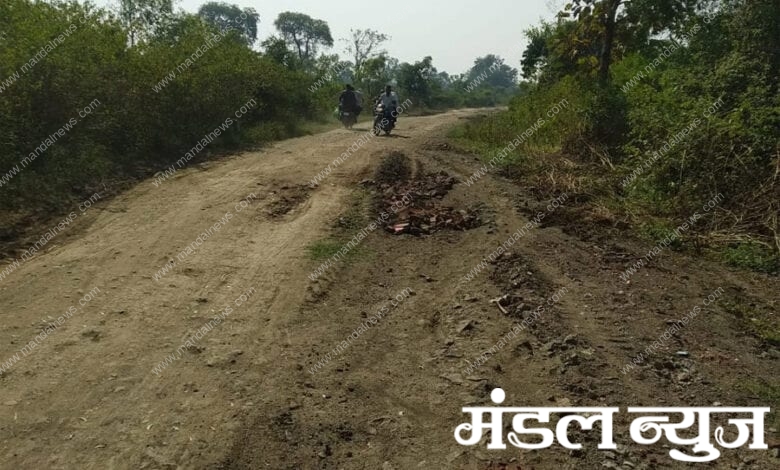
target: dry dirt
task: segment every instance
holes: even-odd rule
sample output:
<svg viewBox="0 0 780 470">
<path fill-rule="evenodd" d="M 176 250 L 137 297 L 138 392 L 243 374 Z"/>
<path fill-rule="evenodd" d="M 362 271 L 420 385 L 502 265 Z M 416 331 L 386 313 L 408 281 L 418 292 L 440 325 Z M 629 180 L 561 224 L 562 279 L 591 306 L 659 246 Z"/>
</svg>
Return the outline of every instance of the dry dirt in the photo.
<svg viewBox="0 0 780 470">
<path fill-rule="evenodd" d="M 416 174 L 444 172 L 462 182 L 480 165 L 473 156 L 455 150 L 442 138 L 450 127 L 478 111 L 458 111 L 436 116 L 401 119 L 396 138 L 374 138 L 313 189 L 306 183 L 349 147 L 365 129 L 343 130 L 281 142 L 262 152 L 245 153 L 206 167 L 184 170 L 157 188 L 150 181 L 92 209 L 41 253 L 0 282 L 0 365 L 49 327 L 41 343 L 0 377 L 0 467 L 11 469 L 504 469 L 693 468 L 670 460 L 667 447 L 630 444 L 624 410 L 616 423 L 617 452 L 597 451 L 595 432 L 577 434 L 585 449 L 570 452 L 557 445 L 541 451 L 488 451 L 485 444 L 461 448 L 452 437 L 455 426 L 467 420 L 460 408 L 488 403 L 491 389 L 502 386 L 510 406 L 736 406 L 780 406 L 780 356 L 776 344 L 762 339 L 751 323 L 753 312 L 774 325 L 780 294 L 777 278 L 734 270 L 669 251 L 625 283 L 617 278 L 629 262 L 642 256 L 649 247 L 631 239 L 581 237 L 552 219 L 524 235 L 508 252 L 467 283 L 460 280 L 528 220 L 529 193 L 491 173 L 472 186 L 457 183 L 435 202 L 454 211 L 478 208 L 480 225 L 463 231 L 446 226 L 430 233 L 393 235 L 382 228 L 370 233 L 360 245 L 360 254 L 336 264 L 314 283 L 308 276 L 323 260 L 311 260 L 306 248 L 335 236 L 342 216 L 354 208 L 355 195 L 381 191 L 366 184 L 384 157 L 398 151 L 408 157 Z M 778 469 L 778 417 L 773 413 L 766 424 L 770 451 L 728 450 L 710 468 Z M 724 294 L 645 363 L 624 375 L 621 369 L 677 320 L 721 286 Z M 499 341 L 519 321 L 560 291 L 559 301 L 479 368 L 464 372 L 467 364 Z M 229 304 L 234 311 L 158 374 L 152 370 Z M 158 281 L 152 276 L 229 212 L 230 218 Z M 366 320 L 387 305 L 389 312 L 341 353 L 320 361 Z M 77 312 L 54 331 L 50 326 L 73 305 Z M 411 294 L 393 307 L 394 298 L 407 288 Z M 376 218 L 371 203 L 364 208 L 366 221 Z M 249 291 L 240 307 L 233 301 Z"/>
</svg>

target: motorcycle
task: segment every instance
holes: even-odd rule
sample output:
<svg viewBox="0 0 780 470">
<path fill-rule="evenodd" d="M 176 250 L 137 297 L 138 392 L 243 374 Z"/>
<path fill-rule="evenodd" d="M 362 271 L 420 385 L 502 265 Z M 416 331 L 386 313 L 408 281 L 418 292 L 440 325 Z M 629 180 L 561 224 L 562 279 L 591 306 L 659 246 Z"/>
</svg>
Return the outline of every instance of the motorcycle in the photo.
<svg viewBox="0 0 780 470">
<path fill-rule="evenodd" d="M 357 113 L 354 112 L 340 111 L 339 118 L 341 122 L 345 128 L 350 129 L 357 123 Z"/>
<path fill-rule="evenodd" d="M 392 110 L 384 107 L 382 103 L 378 102 L 375 108 L 374 115 L 375 113 L 374 128 L 374 133 L 378 136 L 383 132 L 388 136 L 394 128 L 395 124 Z"/>
</svg>

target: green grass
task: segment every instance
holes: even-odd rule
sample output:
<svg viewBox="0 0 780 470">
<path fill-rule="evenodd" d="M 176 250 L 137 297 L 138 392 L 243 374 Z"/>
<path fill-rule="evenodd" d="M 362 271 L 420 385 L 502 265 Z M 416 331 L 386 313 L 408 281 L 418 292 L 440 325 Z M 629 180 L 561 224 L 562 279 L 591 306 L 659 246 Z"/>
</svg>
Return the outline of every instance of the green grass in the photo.
<svg viewBox="0 0 780 470">
<path fill-rule="evenodd" d="M 721 255 L 724 261 L 728 264 L 737 267 L 750 269 L 761 272 L 770 273 L 777 273 L 780 269 L 780 256 L 764 245 L 753 242 L 747 242 L 727 247 L 721 251 Z"/>
<path fill-rule="evenodd" d="M 314 261 L 323 261 L 332 257 L 342 249 L 347 242 L 370 223 L 371 219 L 369 215 L 370 207 L 370 194 L 366 191 L 361 189 L 355 191 L 351 196 L 351 201 L 346 211 L 337 218 L 333 232 L 328 237 L 316 241 L 305 248 L 308 258 Z M 371 253 L 361 242 L 344 256 L 344 261 L 349 262 L 367 256 Z"/>
<path fill-rule="evenodd" d="M 736 384 L 736 388 L 740 391 L 761 400 L 761 405 L 773 407 L 769 414 L 766 424 L 770 427 L 776 428 L 780 427 L 780 415 L 776 408 L 776 404 L 780 402 L 780 386 L 767 383 L 762 380 L 750 380 Z"/>
<path fill-rule="evenodd" d="M 762 309 L 756 308 L 756 304 L 749 299 L 739 296 L 732 296 L 731 298 L 722 300 L 722 305 L 728 313 L 733 315 L 741 321 L 745 326 L 749 330 L 758 338 L 776 347 L 780 347 L 780 325 L 778 325 L 777 319 L 771 316 L 771 309 L 769 314 L 763 313 L 767 308 Z"/>
<path fill-rule="evenodd" d="M 737 387 L 738 388 L 743 391 L 759 398 L 767 402 L 767 404 L 780 402 L 780 386 L 770 384 L 757 380 L 753 380 L 739 383 Z"/>
<path fill-rule="evenodd" d="M 486 121 L 490 119 L 494 119 L 494 116 L 481 116 L 471 118 L 464 124 L 452 128 L 448 133 L 448 137 L 454 146 L 455 146 L 461 151 L 472 153 L 478 157 L 482 162 L 486 163 L 490 161 L 495 157 L 506 147 L 507 143 L 496 141 L 485 140 L 479 133 L 480 126 L 485 125 Z M 521 157 L 518 150 L 509 153 L 502 159 L 498 161 L 498 167 L 505 167 L 511 165 L 520 165 L 525 166 L 529 159 Z"/>
<path fill-rule="evenodd" d="M 687 219 L 692 211 L 680 207 L 647 176 L 640 179 L 623 192 L 617 188 L 622 179 L 637 163 L 615 163 L 617 170 L 587 162 L 566 153 L 560 143 L 564 141 L 563 134 L 554 127 L 560 123 L 551 121 L 539 135 L 509 154 L 498 165 L 520 185 L 564 192 L 587 194 L 592 206 L 597 203 L 621 220 L 626 221 L 635 235 L 651 244 L 657 244 L 668 236 Z M 460 150 L 474 154 L 483 162 L 488 162 L 508 143 L 508 136 L 522 127 L 524 112 L 518 112 L 516 117 L 510 112 L 472 118 L 449 131 L 448 138 Z M 706 248 L 706 256 L 714 261 L 752 271 L 778 275 L 780 271 L 780 254 L 774 249 L 759 242 L 744 242 L 727 246 L 717 245 Z M 695 236 L 707 228 L 702 221 L 692 226 L 671 242 L 669 248 L 676 251 L 701 250 L 700 237 Z M 778 336 L 776 332 L 766 332 L 761 336 L 775 342 Z M 556 156 L 562 154 L 573 163 L 562 165 L 562 160 Z"/>
<path fill-rule="evenodd" d="M 640 237 L 654 244 L 659 244 L 668 237 L 672 240 L 669 246 L 672 249 L 680 249 L 684 242 L 679 238 L 675 238 L 674 233 L 675 228 L 671 220 L 652 218 L 641 224 L 638 230 Z M 685 237 L 684 231 L 680 236 Z"/>
<path fill-rule="evenodd" d="M 322 261 L 335 255 L 342 247 L 342 243 L 336 241 L 332 239 L 326 239 L 317 241 L 306 247 L 309 258 L 315 261 Z"/>
</svg>

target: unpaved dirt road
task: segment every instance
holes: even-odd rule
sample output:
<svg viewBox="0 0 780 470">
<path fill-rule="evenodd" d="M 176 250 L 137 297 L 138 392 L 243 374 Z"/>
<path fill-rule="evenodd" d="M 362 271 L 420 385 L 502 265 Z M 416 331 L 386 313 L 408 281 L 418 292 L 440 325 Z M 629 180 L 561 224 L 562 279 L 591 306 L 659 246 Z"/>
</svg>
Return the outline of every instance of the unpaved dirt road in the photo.
<svg viewBox="0 0 780 470">
<path fill-rule="evenodd" d="M 478 111 L 458 111 L 436 116 L 402 119 L 396 137 L 371 139 L 312 190 L 306 184 L 355 142 L 361 133 L 342 130 L 281 142 L 270 148 L 181 171 L 157 187 L 149 181 L 87 212 L 77 223 L 0 283 L 0 361 L 18 358 L 0 377 L 0 467 L 11 469 L 432 469 L 689 468 L 668 458 L 668 447 L 631 445 L 624 414 L 616 419 L 617 452 L 596 451 L 597 436 L 581 432 L 582 451 L 568 451 L 557 445 L 543 451 L 488 451 L 485 444 L 461 448 L 452 437 L 455 426 L 468 420 L 460 408 L 488 402 L 491 389 L 502 386 L 510 406 L 750 406 L 778 406 L 778 346 L 761 340 L 749 326 L 751 311 L 777 313 L 777 279 L 735 271 L 669 252 L 633 276 L 628 284 L 617 279 L 628 263 L 643 256 L 649 247 L 633 241 L 578 234 L 575 222 L 549 216 L 540 226 L 523 231 L 536 207 L 546 207 L 549 201 L 537 201 L 525 190 L 491 173 L 470 186 L 457 183 L 440 202 L 456 208 L 478 208 L 483 225 L 467 231 L 441 230 L 429 236 L 392 235 L 379 228 L 360 242 L 360 255 L 336 264 L 314 283 L 308 276 L 320 263 L 309 258 L 306 248 L 333 235 L 341 217 L 354 205 L 354 194 L 374 190 L 361 186 L 388 153 L 402 151 L 418 175 L 442 171 L 462 181 L 481 165 L 471 156 L 454 150 L 443 138 L 449 128 Z M 777 468 L 776 451 L 753 451 L 728 449 L 712 468 Z M 697 305 L 702 313 L 635 368 L 624 373 L 629 361 Z M 466 368 L 541 305 L 545 310 L 474 369 Z M 466 282 L 463 278 L 519 229 L 523 236 L 505 253 Z M 337 354 L 327 355 L 384 306 L 388 313 Z M 767 440 L 776 446 L 778 421 L 774 413 L 767 421 Z M 507 295 L 501 308 L 491 300 Z"/>
</svg>

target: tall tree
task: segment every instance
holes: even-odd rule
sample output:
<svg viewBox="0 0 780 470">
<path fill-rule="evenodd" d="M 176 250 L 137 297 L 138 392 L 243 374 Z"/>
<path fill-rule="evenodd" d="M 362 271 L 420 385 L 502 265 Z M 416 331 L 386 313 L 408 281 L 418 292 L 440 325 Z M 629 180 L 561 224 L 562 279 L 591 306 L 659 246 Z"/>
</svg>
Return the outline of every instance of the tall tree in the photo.
<svg viewBox="0 0 780 470">
<path fill-rule="evenodd" d="M 328 24 L 322 20 L 315 19 L 305 14 L 292 12 L 283 12 L 278 17 L 274 24 L 281 36 L 287 43 L 296 50 L 300 59 L 306 61 L 312 60 L 320 46 L 333 46 L 333 39 Z"/>
<path fill-rule="evenodd" d="M 405 63 L 401 64 L 398 73 L 398 84 L 404 93 L 408 95 L 413 102 L 431 106 L 433 93 L 439 85 L 433 78 L 437 76 L 438 72 L 432 64 L 432 57 L 428 56 L 421 61 L 411 64 Z"/>
<path fill-rule="evenodd" d="M 389 36 L 370 29 L 359 29 L 350 31 L 351 37 L 343 40 L 346 44 L 346 52 L 353 58 L 356 75 L 358 79 L 362 78 L 362 68 L 366 60 L 382 55 L 385 51 L 380 50 L 381 45 L 390 39 Z"/>
<path fill-rule="evenodd" d="M 587 29 L 599 32 L 601 39 L 601 47 L 599 55 L 598 77 L 601 84 L 609 82 L 609 69 L 612 62 L 612 56 L 618 24 L 624 22 L 630 24 L 636 34 L 645 37 L 671 29 L 683 22 L 688 15 L 693 13 L 698 5 L 702 4 L 704 0 L 573 0 L 564 7 L 561 17 L 572 16 L 580 21 Z"/>
<path fill-rule="evenodd" d="M 130 45 L 134 46 L 141 37 L 147 36 L 154 32 L 157 27 L 172 16 L 173 12 L 173 0 L 119 0 L 119 15 L 120 19 L 129 32 Z"/>
<path fill-rule="evenodd" d="M 524 34 L 529 41 L 528 45 L 522 55 L 521 65 L 523 78 L 536 82 L 539 78 L 539 72 L 544 66 L 549 54 L 547 43 L 552 35 L 552 29 L 549 24 L 542 22 L 542 25 L 538 27 L 533 27 L 525 31 Z"/>
<path fill-rule="evenodd" d="M 384 54 L 367 59 L 362 65 L 362 71 L 361 84 L 365 89 L 369 96 L 375 96 L 379 94 L 386 85 L 392 81 L 393 74 L 398 67 L 398 62 L 396 58 L 391 58 Z"/>
<path fill-rule="evenodd" d="M 488 86 L 494 88 L 512 88 L 516 86 L 518 71 L 505 63 L 504 59 L 493 54 L 475 59 L 474 65 L 467 74 L 467 81 L 479 81 L 481 85 Z"/>
<path fill-rule="evenodd" d="M 213 25 L 222 32 L 233 30 L 237 31 L 242 39 L 250 46 L 254 44 L 257 38 L 259 15 L 253 8 L 248 8 L 242 9 L 236 5 L 220 2 L 210 2 L 201 6 L 198 12 L 199 16 L 209 23 Z"/>
</svg>

